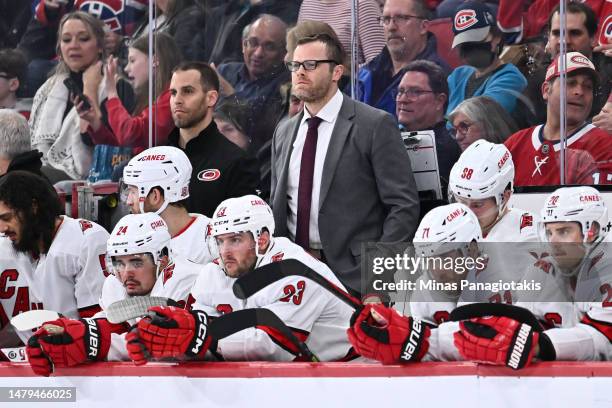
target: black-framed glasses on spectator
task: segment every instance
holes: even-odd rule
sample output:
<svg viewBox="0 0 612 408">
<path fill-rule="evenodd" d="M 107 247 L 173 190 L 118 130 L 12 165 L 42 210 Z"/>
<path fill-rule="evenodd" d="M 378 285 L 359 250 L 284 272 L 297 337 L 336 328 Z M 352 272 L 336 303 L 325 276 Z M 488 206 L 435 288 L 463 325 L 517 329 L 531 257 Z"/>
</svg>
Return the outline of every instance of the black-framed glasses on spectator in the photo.
<svg viewBox="0 0 612 408">
<path fill-rule="evenodd" d="M 306 60 L 302 62 L 296 61 L 290 61 L 286 62 L 286 66 L 289 71 L 293 72 L 297 72 L 300 68 L 302 65 L 306 71 L 311 71 L 317 68 L 319 64 L 324 63 L 329 63 L 338 65 L 339 63 L 333 60 Z"/>
<path fill-rule="evenodd" d="M 411 19 L 419 19 L 424 20 L 425 18 L 419 16 L 413 15 L 409 15 L 405 15 L 385 16 L 378 17 L 379 24 L 383 26 L 388 26 L 393 21 L 397 25 L 407 24 Z"/>
<path fill-rule="evenodd" d="M 261 43 L 255 38 L 248 38 L 243 41 L 243 45 L 248 48 L 253 49 L 255 49 L 261 46 L 265 52 L 277 52 L 280 46 L 272 42 L 267 42 Z"/>
<path fill-rule="evenodd" d="M 435 93 L 431 90 L 425 90 L 417 88 L 403 88 L 401 87 L 397 89 L 396 93 L 396 97 L 399 98 L 405 96 L 411 99 L 417 99 L 423 95 L 430 93 Z"/>
<path fill-rule="evenodd" d="M 463 135 L 467 134 L 467 133 L 473 124 L 468 122 L 462 121 L 456 126 L 452 126 L 450 130 L 451 135 L 455 135 L 459 133 Z"/>
</svg>

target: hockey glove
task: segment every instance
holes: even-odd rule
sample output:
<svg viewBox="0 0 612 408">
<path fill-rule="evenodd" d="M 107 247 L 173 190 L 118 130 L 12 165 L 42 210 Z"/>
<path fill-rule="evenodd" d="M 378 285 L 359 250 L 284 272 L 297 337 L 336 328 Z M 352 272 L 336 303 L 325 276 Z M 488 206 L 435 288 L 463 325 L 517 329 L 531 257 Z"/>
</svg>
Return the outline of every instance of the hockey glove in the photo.
<svg viewBox="0 0 612 408">
<path fill-rule="evenodd" d="M 142 342 L 139 337 L 138 332 L 137 326 L 135 326 L 126 334 L 126 348 L 129 356 L 132 361 L 135 365 L 143 365 L 147 363 L 148 358 L 150 355 Z"/>
<path fill-rule="evenodd" d="M 53 367 L 70 367 L 90 361 L 105 361 L 110 347 L 111 332 L 120 332 L 121 325 L 113 325 L 106 320 L 101 318 L 97 319 L 89 318 L 78 320 L 66 318 L 62 318 L 45 323 L 29 340 L 26 349 L 30 363 L 35 373 L 47 376 L 52 372 Z M 49 325 L 54 325 L 57 333 L 49 331 Z M 47 358 L 47 364 L 43 360 Z"/>
<path fill-rule="evenodd" d="M 208 334 L 208 317 L 205 312 L 196 310 L 191 311 L 171 306 L 157 306 L 148 309 L 157 315 L 153 317 L 145 317 L 139 321 L 137 327 L 139 340 L 154 358 L 179 357 L 184 355 L 191 358 L 198 357 L 203 357 L 212 340 Z M 135 337 L 131 336 L 132 342 Z"/>
<path fill-rule="evenodd" d="M 540 358 L 550 360 L 554 359 L 554 348 L 546 334 L 537 332 L 531 326 L 508 317 L 498 316 L 488 316 L 475 318 L 460 322 L 460 330 L 454 334 L 454 343 L 461 355 L 468 360 L 497 365 L 505 365 L 516 370 L 528 366 L 534 357 L 536 345 L 540 345 Z"/>
<path fill-rule="evenodd" d="M 430 329 L 419 320 L 401 315 L 393 309 L 377 304 L 371 304 L 356 312 L 351 319 L 351 327 L 347 331 L 348 337 L 356 352 L 365 357 L 379 361 L 385 364 L 403 363 L 420 361 L 426 353 L 429 347 L 428 339 L 430 335 Z"/>
</svg>

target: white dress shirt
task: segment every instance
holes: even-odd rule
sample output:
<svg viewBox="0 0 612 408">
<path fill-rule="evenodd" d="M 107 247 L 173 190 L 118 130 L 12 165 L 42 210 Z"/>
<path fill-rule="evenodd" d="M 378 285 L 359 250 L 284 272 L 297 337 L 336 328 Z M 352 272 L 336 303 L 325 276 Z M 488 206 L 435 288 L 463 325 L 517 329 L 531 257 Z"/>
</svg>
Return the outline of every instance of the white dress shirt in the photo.
<svg viewBox="0 0 612 408">
<path fill-rule="evenodd" d="M 319 202 L 323 168 L 329 144 L 336 121 L 343 102 L 343 96 L 339 89 L 330 100 L 315 116 L 322 119 L 318 129 L 318 134 L 314 167 L 312 195 L 311 204 L 309 234 L 310 248 L 317 249 L 322 248 L 318 225 Z M 287 184 L 287 199 L 289 208 L 287 220 L 287 227 L 292 239 L 295 240 L 297 218 L 298 200 L 298 193 L 302 152 L 305 142 L 308 126 L 307 121 L 311 116 L 306 107 L 294 142 L 289 164 Z"/>
</svg>

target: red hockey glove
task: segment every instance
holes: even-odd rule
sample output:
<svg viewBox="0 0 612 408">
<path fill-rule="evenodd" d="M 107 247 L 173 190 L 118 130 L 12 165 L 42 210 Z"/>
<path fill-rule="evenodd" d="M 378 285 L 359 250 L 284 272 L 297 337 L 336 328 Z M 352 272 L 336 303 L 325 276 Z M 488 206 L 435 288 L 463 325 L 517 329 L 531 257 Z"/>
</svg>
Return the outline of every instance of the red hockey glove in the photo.
<svg viewBox="0 0 612 408">
<path fill-rule="evenodd" d="M 149 311 L 156 312 L 157 316 L 142 318 L 137 325 L 139 339 L 154 358 L 178 357 L 185 355 L 189 357 L 203 357 L 211 342 L 211 338 L 208 334 L 208 317 L 205 312 L 196 310 L 190 312 L 184 309 L 172 306 L 159 306 L 150 308 Z"/>
<path fill-rule="evenodd" d="M 144 345 L 141 341 L 138 335 L 138 330 L 136 326 L 135 326 L 127 333 L 126 338 L 127 341 L 126 348 L 129 356 L 135 365 L 143 365 L 147 363 L 147 360 L 150 355 Z"/>
<path fill-rule="evenodd" d="M 528 366 L 533 359 L 536 345 L 540 344 L 542 351 L 550 349 L 552 345 L 545 334 L 534 331 L 533 327 L 508 317 L 494 316 L 480 317 L 460 322 L 460 330 L 454 334 L 454 343 L 461 355 L 469 360 L 498 365 L 506 365 L 516 370 Z"/>
<path fill-rule="evenodd" d="M 356 352 L 365 357 L 379 361 L 385 364 L 403 363 L 420 361 L 426 353 L 429 347 L 428 339 L 430 335 L 430 329 L 419 320 L 400 315 L 395 309 L 385 307 L 379 304 L 365 305 L 362 310 L 355 313 L 351 320 L 351 327 L 347 331 L 348 337 Z"/>
<path fill-rule="evenodd" d="M 51 362 L 46 356 L 43 352 L 38 341 L 38 338 L 34 335 L 30 337 L 26 346 L 26 352 L 28 359 L 30 365 L 35 374 L 47 377 L 50 376 L 51 372 L 53 371 L 53 367 Z"/>
<path fill-rule="evenodd" d="M 107 357 L 110 346 L 111 332 L 116 331 L 119 326 L 112 325 L 105 319 L 97 319 L 89 318 L 78 320 L 66 318 L 61 318 L 56 320 L 45 323 L 31 338 L 26 349 L 28 356 L 32 356 L 31 366 L 36 373 L 42 375 L 49 375 L 53 367 L 70 367 L 90 361 L 104 361 Z M 47 325 L 57 326 L 60 333 L 49 332 Z M 43 361 L 43 357 L 48 359 L 50 363 L 48 367 Z"/>
</svg>

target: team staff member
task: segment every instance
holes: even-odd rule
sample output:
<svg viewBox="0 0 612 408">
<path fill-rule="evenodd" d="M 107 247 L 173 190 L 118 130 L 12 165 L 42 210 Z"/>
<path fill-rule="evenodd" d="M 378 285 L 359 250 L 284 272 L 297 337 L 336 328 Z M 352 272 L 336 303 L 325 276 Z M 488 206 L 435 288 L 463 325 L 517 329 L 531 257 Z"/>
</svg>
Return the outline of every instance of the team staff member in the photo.
<svg viewBox="0 0 612 408">
<path fill-rule="evenodd" d="M 192 164 L 194 170 L 191 177 L 190 188 L 191 193 L 188 203 L 188 210 L 211 217 L 217 205 L 225 199 L 255 193 L 258 186 L 259 170 L 258 162 L 224 137 L 219 131 L 213 119 L 213 111 L 219 97 L 219 80 L 216 74 L 208 64 L 197 62 L 185 62 L 175 68 L 170 85 L 170 104 L 172 115 L 176 128 L 169 136 L 169 144 L 184 150 Z"/>
</svg>

